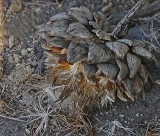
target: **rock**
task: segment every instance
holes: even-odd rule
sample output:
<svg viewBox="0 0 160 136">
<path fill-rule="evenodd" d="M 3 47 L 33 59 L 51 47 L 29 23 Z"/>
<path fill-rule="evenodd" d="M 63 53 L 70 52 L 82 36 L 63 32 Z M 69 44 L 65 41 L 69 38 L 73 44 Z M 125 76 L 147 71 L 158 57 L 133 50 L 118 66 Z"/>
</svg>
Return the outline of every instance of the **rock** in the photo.
<svg viewBox="0 0 160 136">
<path fill-rule="evenodd" d="M 28 50 L 29 52 L 35 50 L 32 48 L 27 48 L 27 52 Z"/>
<path fill-rule="evenodd" d="M 9 37 L 9 43 L 8 41 L 9 47 L 10 48 L 12 48 L 14 45 L 14 41 L 15 37 L 13 35 Z"/>
<path fill-rule="evenodd" d="M 122 114 L 118 115 L 122 118 L 124 118 L 126 116 Z"/>
<path fill-rule="evenodd" d="M 21 50 L 21 54 L 24 58 L 25 57 L 28 55 L 28 51 L 24 49 Z"/>
<path fill-rule="evenodd" d="M 139 113 L 136 113 L 136 117 L 139 117 Z"/>
</svg>

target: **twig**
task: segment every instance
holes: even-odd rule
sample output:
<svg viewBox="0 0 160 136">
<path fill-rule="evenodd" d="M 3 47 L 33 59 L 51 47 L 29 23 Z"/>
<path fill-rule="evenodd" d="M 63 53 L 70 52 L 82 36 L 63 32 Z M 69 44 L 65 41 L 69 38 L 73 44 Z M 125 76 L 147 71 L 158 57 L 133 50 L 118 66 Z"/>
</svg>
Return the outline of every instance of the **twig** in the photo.
<svg viewBox="0 0 160 136">
<path fill-rule="evenodd" d="M 38 5 L 42 6 L 47 5 L 55 5 L 59 4 L 57 0 L 55 1 L 57 2 L 48 2 L 44 1 L 30 2 L 23 2 L 24 4 L 29 5 Z"/>
<path fill-rule="evenodd" d="M 23 120 L 21 120 L 17 118 L 10 117 L 3 115 L 0 114 L 0 118 L 3 118 L 16 121 L 27 123 L 27 121 Z"/>
<path fill-rule="evenodd" d="M 135 5 L 124 17 L 118 24 L 112 32 L 111 35 L 113 36 L 117 36 L 120 32 L 122 29 L 123 25 L 124 25 L 131 20 L 131 19 L 137 12 L 138 10 L 139 12 L 140 7 L 141 9 L 143 5 L 144 6 L 147 2 L 148 1 L 150 0 L 139 0 Z"/>
</svg>

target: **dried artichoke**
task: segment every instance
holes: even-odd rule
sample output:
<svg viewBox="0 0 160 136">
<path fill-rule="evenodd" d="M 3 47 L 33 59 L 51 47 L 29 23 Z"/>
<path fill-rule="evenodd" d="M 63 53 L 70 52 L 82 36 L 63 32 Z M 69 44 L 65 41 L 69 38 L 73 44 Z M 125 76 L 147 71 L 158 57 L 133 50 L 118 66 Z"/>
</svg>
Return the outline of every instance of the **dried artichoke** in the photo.
<svg viewBox="0 0 160 136">
<path fill-rule="evenodd" d="M 63 91 L 60 97 L 62 99 L 69 96 L 73 93 L 77 93 L 77 95 L 85 96 L 93 98 L 99 98 L 103 104 L 108 101 L 115 101 L 116 94 L 121 101 L 127 101 L 127 97 L 134 100 L 140 92 L 144 91 L 145 86 L 149 79 L 148 71 L 145 66 L 141 60 L 144 57 L 148 59 L 154 58 L 153 56 L 145 47 L 143 42 L 141 41 L 125 39 L 115 39 L 109 35 L 109 30 L 110 26 L 108 20 L 103 13 L 99 12 L 97 13 L 93 13 L 85 7 L 76 7 L 70 9 L 66 12 L 60 13 L 53 16 L 50 20 L 44 27 L 43 31 L 38 32 L 42 34 L 43 39 L 44 37 L 44 32 L 46 35 L 46 43 L 42 45 L 48 56 L 46 61 L 48 70 L 47 75 L 48 79 L 56 85 L 65 85 L 66 88 Z"/>
</svg>

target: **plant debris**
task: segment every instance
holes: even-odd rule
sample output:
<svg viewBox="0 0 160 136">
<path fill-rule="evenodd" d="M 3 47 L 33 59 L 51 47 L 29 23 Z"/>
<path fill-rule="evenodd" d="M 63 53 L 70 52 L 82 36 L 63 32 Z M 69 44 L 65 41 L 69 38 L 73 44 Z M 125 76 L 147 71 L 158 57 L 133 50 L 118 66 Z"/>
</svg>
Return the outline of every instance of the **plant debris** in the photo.
<svg viewBox="0 0 160 136">
<path fill-rule="evenodd" d="M 137 97 L 138 94 L 144 92 L 145 85 L 149 82 L 149 75 L 146 68 L 143 59 L 146 58 L 149 60 L 154 59 L 154 56 L 144 47 L 145 43 L 142 41 L 132 40 L 124 38 L 116 39 L 109 33 L 109 28 L 110 24 L 108 20 L 102 12 L 93 13 L 85 7 L 75 7 L 67 10 L 68 12 L 59 13 L 51 17 L 50 21 L 45 25 L 43 25 L 43 30 L 39 29 L 39 32 L 47 34 L 45 39 L 46 43 L 42 43 L 42 48 L 44 48 L 47 55 L 46 63 L 48 71 L 47 76 L 48 76 L 48 80 L 59 86 L 66 86 L 62 93 L 63 95 L 59 97 L 63 99 L 69 97 L 74 93 L 77 92 L 77 96 L 84 96 L 95 99 L 95 98 L 99 98 L 100 102 L 104 97 L 107 104 L 108 101 L 115 101 L 116 95 L 122 100 L 127 101 L 126 96 L 133 100 Z M 87 70 L 88 72 L 87 65 L 93 65 L 95 70 L 92 76 L 86 76 Z M 62 40 L 65 46 L 56 43 L 58 38 Z M 139 74 L 142 66 L 144 67 L 144 74 Z M 113 34 L 115 30 L 113 30 Z"/>
</svg>

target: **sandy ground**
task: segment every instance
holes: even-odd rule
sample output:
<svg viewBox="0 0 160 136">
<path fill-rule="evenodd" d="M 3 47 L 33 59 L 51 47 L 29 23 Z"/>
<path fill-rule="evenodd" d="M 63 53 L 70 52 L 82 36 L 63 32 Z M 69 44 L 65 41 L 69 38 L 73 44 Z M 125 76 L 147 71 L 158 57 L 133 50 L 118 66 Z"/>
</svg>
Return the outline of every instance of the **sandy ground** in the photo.
<svg viewBox="0 0 160 136">
<path fill-rule="evenodd" d="M 5 5 L 5 9 L 8 16 L 5 23 L 6 37 L 7 41 L 5 49 L 3 54 L 4 74 L 1 80 L 0 85 L 0 113 L 4 116 L 0 117 L 0 136 L 18 136 L 33 135 L 29 127 L 32 125 L 28 125 L 31 118 L 21 118 L 16 120 L 11 118 L 6 118 L 5 116 L 9 117 L 19 118 L 21 115 L 25 115 L 27 113 L 34 101 L 32 98 L 33 95 L 48 85 L 44 83 L 45 79 L 45 68 L 43 63 L 45 56 L 41 47 L 40 46 L 40 41 L 35 38 L 36 26 L 47 22 L 52 15 L 61 11 L 65 11 L 67 8 L 75 6 L 86 5 L 90 8 L 96 10 L 101 10 L 104 6 L 109 4 L 109 1 L 105 0 L 101 1 L 87 0 L 68 0 L 56 2 L 52 0 L 42 1 L 37 2 L 36 0 L 28 1 L 30 0 L 24 0 L 22 7 L 18 12 L 13 8 L 10 14 L 7 12 L 11 4 L 11 0 L 6 0 Z M 105 108 L 99 109 L 95 107 L 91 118 L 91 122 L 95 128 L 95 136 L 105 136 L 107 131 L 108 127 L 107 123 L 115 121 L 120 122 L 124 127 L 135 128 L 134 132 L 137 134 L 143 133 L 145 130 L 144 124 L 148 123 L 152 120 L 156 120 L 160 119 L 160 88 L 158 85 L 154 84 L 150 90 L 145 93 L 146 95 L 145 100 L 141 97 L 134 101 L 122 102 L 118 100 L 114 103 L 112 107 Z M 124 6 L 127 11 L 136 1 L 121 2 L 121 4 L 116 3 L 116 0 L 112 2 L 113 13 L 114 12 L 120 11 Z M 151 67 L 151 74 L 154 81 L 160 78 L 160 69 L 154 65 L 150 65 L 147 67 Z M 45 135 L 49 136 L 56 135 L 52 132 L 52 128 L 53 127 L 49 126 Z M 117 135 L 130 135 L 123 130 L 119 129 Z"/>
</svg>

